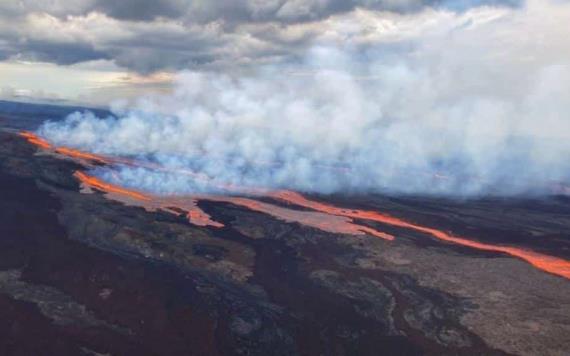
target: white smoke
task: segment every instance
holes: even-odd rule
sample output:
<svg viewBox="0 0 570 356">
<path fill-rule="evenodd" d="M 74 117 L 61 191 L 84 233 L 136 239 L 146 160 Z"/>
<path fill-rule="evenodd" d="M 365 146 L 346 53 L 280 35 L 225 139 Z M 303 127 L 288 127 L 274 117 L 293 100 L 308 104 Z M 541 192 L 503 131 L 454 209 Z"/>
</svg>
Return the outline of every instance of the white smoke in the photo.
<svg viewBox="0 0 570 356">
<path fill-rule="evenodd" d="M 483 17 L 461 15 L 469 20 L 397 42 L 339 47 L 323 41 L 306 54 L 304 63 L 262 68 L 250 75 L 180 72 L 173 95 L 140 99 L 133 107 L 115 109 L 115 117 L 98 118 L 89 113 L 75 113 L 63 121 L 45 123 L 38 133 L 55 143 L 103 154 L 134 156 L 160 163 L 169 171 L 123 167 L 99 170 L 98 174 L 116 183 L 151 191 L 174 193 L 204 192 L 214 189 L 212 185 L 176 171 L 191 170 L 210 177 L 217 183 L 326 192 L 357 190 L 460 195 L 538 192 L 556 182 L 569 181 L 570 174 L 570 4 L 531 0 L 525 8 L 506 10 L 487 9 Z M 405 15 L 412 24 L 415 16 L 425 18 L 425 14 Z M 452 23 L 459 16 L 446 13 Z"/>
</svg>

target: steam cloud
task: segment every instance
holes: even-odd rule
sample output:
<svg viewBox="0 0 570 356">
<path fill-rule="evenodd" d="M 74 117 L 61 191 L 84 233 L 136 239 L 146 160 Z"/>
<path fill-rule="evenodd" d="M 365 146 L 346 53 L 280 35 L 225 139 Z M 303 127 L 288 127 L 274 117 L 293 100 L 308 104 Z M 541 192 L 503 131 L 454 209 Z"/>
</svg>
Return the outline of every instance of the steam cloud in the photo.
<svg viewBox="0 0 570 356">
<path fill-rule="evenodd" d="M 113 117 L 99 118 L 90 113 L 76 113 L 59 122 L 46 122 L 38 133 L 55 143 L 103 154 L 133 156 L 159 163 L 169 170 L 122 167 L 99 169 L 96 174 L 114 183 L 149 191 L 168 193 L 212 192 L 216 188 L 207 181 L 173 171 L 190 170 L 211 177 L 216 183 L 319 192 L 374 191 L 454 195 L 539 193 L 554 183 L 567 181 L 570 176 L 570 46 L 568 24 L 570 4 L 557 2 L 531 1 L 521 9 L 474 9 L 481 15 L 389 45 L 332 46 L 324 41 L 315 45 L 302 63 L 261 68 L 252 74 L 233 74 L 180 72 L 173 95 L 144 98 L 131 106 L 116 104 Z M 446 14 L 454 20 L 461 15 Z"/>
</svg>

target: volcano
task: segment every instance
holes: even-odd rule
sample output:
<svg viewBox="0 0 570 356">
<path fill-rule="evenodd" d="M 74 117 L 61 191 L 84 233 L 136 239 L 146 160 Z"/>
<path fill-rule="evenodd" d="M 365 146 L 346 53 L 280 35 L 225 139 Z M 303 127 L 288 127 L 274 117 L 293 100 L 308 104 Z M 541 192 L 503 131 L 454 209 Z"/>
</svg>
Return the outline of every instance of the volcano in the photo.
<svg viewBox="0 0 570 356">
<path fill-rule="evenodd" d="M 161 195 L 113 183 L 95 174 L 97 168 L 112 166 L 137 167 L 159 171 L 171 168 L 127 157 L 104 156 L 54 144 L 32 132 L 41 123 L 26 118 L 26 126 L 16 117 L 2 118 L 0 154 L 1 230 L 0 308 L 6 316 L 0 320 L 2 354 L 223 355 L 505 355 L 566 355 L 570 347 L 570 198 L 561 190 L 547 197 L 482 197 L 462 200 L 429 196 L 398 196 L 374 194 L 307 194 L 301 192 L 223 185 L 217 194 Z M 187 169 L 169 173 L 186 175 L 209 183 L 210 178 Z"/>
</svg>

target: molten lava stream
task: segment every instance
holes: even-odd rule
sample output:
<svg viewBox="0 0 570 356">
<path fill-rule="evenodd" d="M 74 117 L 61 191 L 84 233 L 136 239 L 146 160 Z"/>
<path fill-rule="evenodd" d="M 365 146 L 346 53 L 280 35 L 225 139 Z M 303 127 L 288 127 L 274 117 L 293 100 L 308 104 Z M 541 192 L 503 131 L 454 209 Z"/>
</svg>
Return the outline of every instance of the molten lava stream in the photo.
<svg viewBox="0 0 570 356">
<path fill-rule="evenodd" d="M 86 187 L 94 188 L 112 195 L 110 197 L 128 204 L 134 204 L 142 206 L 150 210 L 155 210 L 159 209 L 179 215 L 178 209 L 188 212 L 187 216 L 190 222 L 196 225 L 205 226 L 224 227 L 221 223 L 213 221 L 210 216 L 197 207 L 197 200 L 204 200 L 227 203 L 243 207 L 255 211 L 267 214 L 284 221 L 297 223 L 329 232 L 342 234 L 361 235 L 368 234 L 388 240 L 394 240 L 393 236 L 376 230 L 372 228 L 353 223 L 352 219 L 320 212 L 312 212 L 293 210 L 247 198 L 211 195 L 192 196 L 188 197 L 170 196 L 156 196 L 145 194 L 117 186 L 80 172 L 76 172 L 75 177 Z"/>
<path fill-rule="evenodd" d="M 328 204 L 310 200 L 300 194 L 289 191 L 280 191 L 270 194 L 271 197 L 296 205 L 331 214 L 353 218 L 374 221 L 381 223 L 413 230 L 428 234 L 440 240 L 484 251 L 504 253 L 521 259 L 526 261 L 537 268 L 545 271 L 565 278 L 570 279 L 570 261 L 515 247 L 496 245 L 474 241 L 466 238 L 454 236 L 443 231 L 411 223 L 398 218 L 372 211 L 339 208 Z"/>
<path fill-rule="evenodd" d="M 393 236 L 376 230 L 372 228 L 354 223 L 352 219 L 363 219 L 413 230 L 428 234 L 440 240 L 484 251 L 504 253 L 521 259 L 542 270 L 570 279 L 570 261 L 519 248 L 479 242 L 452 235 L 440 230 L 411 223 L 401 219 L 373 211 L 346 209 L 308 199 L 296 192 L 288 191 L 268 192 L 263 190 L 220 185 L 223 189 L 246 192 L 256 195 L 267 196 L 322 213 L 303 212 L 283 208 L 251 199 L 225 196 L 209 196 L 180 198 L 151 196 L 110 184 L 77 171 L 75 176 L 86 185 L 116 195 L 119 200 L 126 198 L 140 203 L 147 208 L 176 212 L 168 207 L 175 206 L 188 212 L 188 219 L 196 225 L 220 227 L 224 225 L 214 221 L 196 205 L 198 199 L 230 203 L 268 214 L 285 221 L 296 222 L 330 232 L 357 235 L 368 234 L 392 241 Z M 51 150 L 63 156 L 106 164 L 117 163 L 191 175 L 197 179 L 212 180 L 208 177 L 191 171 L 167 169 L 156 164 L 120 158 L 105 157 L 63 147 L 55 147 L 45 140 L 30 132 L 21 132 L 21 136 L 26 138 L 30 143 L 46 150 Z M 342 216 L 346 219 L 337 219 Z"/>
<path fill-rule="evenodd" d="M 263 189 L 247 188 L 231 184 L 214 183 L 212 179 L 205 174 L 195 172 L 191 170 L 179 168 L 173 168 L 165 167 L 155 163 L 121 157 L 113 157 L 94 154 L 66 147 L 57 147 L 33 133 L 25 131 L 19 133 L 19 135 L 27 139 L 28 142 L 44 150 L 50 151 L 57 154 L 74 159 L 79 160 L 87 165 L 94 163 L 103 164 L 115 164 L 149 169 L 162 172 L 179 174 L 189 176 L 196 180 L 204 181 L 209 183 L 214 187 L 221 190 L 237 193 L 239 192 L 244 194 L 261 195 L 268 191 Z"/>
<path fill-rule="evenodd" d="M 102 181 L 94 177 L 88 175 L 84 173 L 77 171 L 74 175 L 78 180 L 87 185 L 105 192 L 114 193 L 126 196 L 132 199 L 142 201 L 149 201 L 152 199 L 150 197 L 132 190 L 122 188 Z"/>
<path fill-rule="evenodd" d="M 73 149 L 65 147 L 56 147 L 51 144 L 47 141 L 41 138 L 34 133 L 23 131 L 19 135 L 25 138 L 32 144 L 42 149 L 50 151 L 68 157 L 76 159 L 84 160 L 90 162 L 94 162 L 102 164 L 108 164 L 115 163 L 112 159 L 99 155 L 88 153 Z"/>
<path fill-rule="evenodd" d="M 352 219 L 320 212 L 302 211 L 289 209 L 247 198 L 224 196 L 204 196 L 199 199 L 205 200 L 230 203 L 235 205 L 244 207 L 250 210 L 267 214 L 284 221 L 297 223 L 324 231 L 333 233 L 355 235 L 362 235 L 367 234 L 388 240 L 393 240 L 394 236 L 388 234 L 371 228 L 354 223 Z"/>
<path fill-rule="evenodd" d="M 114 185 L 103 181 L 98 178 L 91 176 L 77 170 L 74 175 L 82 184 L 84 188 L 96 189 L 105 193 L 112 199 L 122 202 L 129 205 L 141 206 L 150 211 L 162 210 L 176 215 L 180 215 L 181 211 L 186 212 L 186 216 L 191 223 L 198 226 L 204 226 L 223 227 L 224 225 L 211 219 L 211 217 L 197 206 L 197 202 L 195 198 L 183 199 L 176 197 L 159 197 Z"/>
<path fill-rule="evenodd" d="M 19 135 L 25 138 L 32 144 L 41 148 L 46 149 L 51 149 L 52 145 L 48 142 L 47 141 L 40 138 L 36 135 L 30 132 L 23 131 Z"/>
</svg>

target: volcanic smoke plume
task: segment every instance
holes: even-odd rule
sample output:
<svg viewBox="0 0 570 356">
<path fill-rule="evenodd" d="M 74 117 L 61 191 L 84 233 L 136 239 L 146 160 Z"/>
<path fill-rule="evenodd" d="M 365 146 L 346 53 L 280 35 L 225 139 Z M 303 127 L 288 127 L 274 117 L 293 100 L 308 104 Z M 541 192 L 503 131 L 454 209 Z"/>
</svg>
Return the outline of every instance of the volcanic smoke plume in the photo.
<svg viewBox="0 0 570 356">
<path fill-rule="evenodd" d="M 145 98 L 131 105 L 116 105 L 111 117 L 99 118 L 90 113 L 74 113 L 62 122 L 48 122 L 38 132 L 52 143 L 93 153 L 144 159 L 166 169 L 125 166 L 100 169 L 93 174 L 115 184 L 156 193 L 212 193 L 221 185 L 257 186 L 319 192 L 378 191 L 456 195 L 537 193 L 570 178 L 570 121 L 566 115 L 570 110 L 570 45 L 566 26 L 570 13 L 570 4 L 529 1 L 526 7 L 514 9 L 477 8 L 458 15 L 444 14 L 438 24 L 416 36 L 400 38 L 397 45 L 332 47 L 327 38 L 316 44 L 300 63 L 288 63 L 259 69 L 252 73 L 229 74 L 182 72 L 171 95 Z M 182 169 L 204 176 L 206 180 L 196 180 L 195 176 L 171 173 Z M 397 20 L 412 26 L 416 15 L 402 15 Z"/>
<path fill-rule="evenodd" d="M 89 192 L 93 189 L 106 193 L 109 198 L 131 205 L 139 205 L 150 211 L 162 210 L 177 215 L 184 213 L 192 224 L 200 226 L 225 227 L 222 223 L 212 220 L 210 216 L 198 207 L 198 201 L 205 200 L 233 204 L 250 210 L 267 214 L 284 221 L 296 223 L 329 232 L 348 235 L 370 235 L 390 241 L 394 240 L 394 236 L 367 226 L 359 224 L 355 219 L 373 221 L 392 226 L 418 231 L 443 241 L 485 251 L 504 253 L 526 261 L 537 268 L 570 279 L 570 261 L 520 248 L 479 242 L 456 236 L 441 230 L 420 225 L 391 216 L 374 211 L 342 208 L 308 199 L 298 193 L 291 191 L 250 191 L 249 194 L 281 201 L 294 206 L 310 209 L 310 211 L 304 211 L 282 207 L 257 200 L 229 195 L 152 195 L 115 185 L 78 171 L 74 175 L 82 184 L 83 188 Z M 57 147 L 31 133 L 24 132 L 20 135 L 39 148 L 65 158 L 71 158 L 87 166 L 95 164 L 125 164 L 136 168 L 138 161 L 128 161 L 85 153 L 64 147 Z M 223 187 L 225 191 L 234 187 Z M 142 162 L 143 166 L 148 164 Z"/>
</svg>

